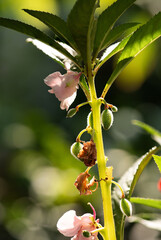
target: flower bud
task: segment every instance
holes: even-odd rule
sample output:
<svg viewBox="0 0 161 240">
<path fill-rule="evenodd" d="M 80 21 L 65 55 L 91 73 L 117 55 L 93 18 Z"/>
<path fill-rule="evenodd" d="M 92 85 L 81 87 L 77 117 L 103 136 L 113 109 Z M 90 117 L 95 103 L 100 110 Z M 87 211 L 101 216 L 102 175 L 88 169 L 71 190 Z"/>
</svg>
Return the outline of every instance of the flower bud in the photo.
<svg viewBox="0 0 161 240">
<path fill-rule="evenodd" d="M 111 110 L 107 109 L 105 109 L 102 113 L 102 125 L 105 130 L 107 130 L 112 126 L 113 122 L 113 114 Z"/>
<path fill-rule="evenodd" d="M 113 112 L 117 112 L 118 110 L 118 108 L 117 107 L 113 105 L 111 108 L 112 113 Z"/>
<path fill-rule="evenodd" d="M 77 113 L 77 109 L 75 108 L 70 109 L 67 113 L 67 117 L 66 115 L 67 118 L 71 118 Z"/>
<path fill-rule="evenodd" d="M 130 201 L 126 200 L 128 199 L 122 198 L 120 202 L 120 208 L 123 214 L 124 214 L 129 217 L 130 216 L 132 215 L 132 203 L 131 205 Z"/>
<path fill-rule="evenodd" d="M 83 148 L 83 144 L 80 143 L 80 142 L 76 142 L 72 144 L 70 149 L 71 153 L 76 159 L 80 160 L 77 156 L 82 149 Z"/>
<path fill-rule="evenodd" d="M 83 232 L 83 236 L 87 238 L 89 238 L 91 235 L 91 233 L 85 230 Z"/>
<path fill-rule="evenodd" d="M 93 115 L 92 111 L 88 114 L 87 119 L 87 126 L 91 126 L 89 127 L 93 128 Z"/>
</svg>

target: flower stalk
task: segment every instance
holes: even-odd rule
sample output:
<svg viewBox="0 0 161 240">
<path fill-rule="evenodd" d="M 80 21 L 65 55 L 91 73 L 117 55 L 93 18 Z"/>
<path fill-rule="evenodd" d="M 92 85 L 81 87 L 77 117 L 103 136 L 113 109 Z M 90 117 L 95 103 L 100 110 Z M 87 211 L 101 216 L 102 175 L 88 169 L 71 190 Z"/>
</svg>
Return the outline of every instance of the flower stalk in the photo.
<svg viewBox="0 0 161 240">
<path fill-rule="evenodd" d="M 108 175 L 107 177 L 106 161 L 106 157 L 105 157 L 103 141 L 101 125 L 101 111 L 100 113 L 101 102 L 99 98 L 97 98 L 94 81 L 94 77 L 92 73 L 88 73 L 88 81 L 90 90 L 91 98 L 91 104 L 93 115 L 93 138 L 96 145 L 97 153 L 97 161 L 99 174 L 99 178 L 102 179 L 108 179 L 105 181 L 100 181 L 101 190 L 103 203 L 104 221 L 104 235 L 103 233 L 104 240 L 116 240 L 115 229 L 112 206 L 111 195 L 112 172 L 112 167 L 108 167 Z"/>
</svg>

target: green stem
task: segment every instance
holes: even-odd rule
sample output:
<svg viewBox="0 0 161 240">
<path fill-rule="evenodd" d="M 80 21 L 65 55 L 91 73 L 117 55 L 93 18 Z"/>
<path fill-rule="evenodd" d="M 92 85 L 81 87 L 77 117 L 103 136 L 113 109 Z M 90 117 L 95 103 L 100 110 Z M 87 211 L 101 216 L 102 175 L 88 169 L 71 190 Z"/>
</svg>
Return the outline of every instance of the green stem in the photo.
<svg viewBox="0 0 161 240">
<path fill-rule="evenodd" d="M 93 135 L 94 141 L 96 145 L 97 153 L 97 161 L 98 165 L 99 177 L 100 179 L 104 179 L 107 177 L 106 172 L 106 158 L 105 158 L 103 142 L 101 124 L 101 115 L 100 111 L 101 103 L 100 99 L 97 98 L 94 81 L 94 76 L 92 76 L 92 73 L 88 73 L 88 80 L 90 89 L 91 97 L 91 104 L 93 115 L 94 132 Z M 102 194 L 103 205 L 104 217 L 104 240 L 116 240 L 114 223 L 112 206 L 111 195 L 111 183 L 112 179 L 110 180 L 104 181 L 100 181 L 101 190 Z M 111 174 L 112 177 L 112 172 Z M 111 170 L 112 171 L 112 167 Z"/>
</svg>

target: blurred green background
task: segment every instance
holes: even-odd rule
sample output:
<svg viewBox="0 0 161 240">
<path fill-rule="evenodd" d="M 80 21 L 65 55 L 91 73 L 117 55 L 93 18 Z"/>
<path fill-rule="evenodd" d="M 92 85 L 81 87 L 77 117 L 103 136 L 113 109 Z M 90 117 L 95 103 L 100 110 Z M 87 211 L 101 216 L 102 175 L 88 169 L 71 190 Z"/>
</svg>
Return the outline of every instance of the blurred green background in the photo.
<svg viewBox="0 0 161 240">
<path fill-rule="evenodd" d="M 60 240 L 67 239 L 57 232 L 56 223 L 60 216 L 69 209 L 76 209 L 78 216 L 91 211 L 86 202 L 92 202 L 96 209 L 99 217 L 102 222 L 102 211 L 100 195 L 100 189 L 91 196 L 81 196 L 74 186 L 74 182 L 79 173 L 85 170 L 85 166 L 70 155 L 70 145 L 74 142 L 77 135 L 86 125 L 86 118 L 90 109 L 86 106 L 82 109 L 71 119 L 66 119 L 66 112 L 60 109 L 58 100 L 52 95 L 48 93 L 48 87 L 44 85 L 43 78 L 55 71 L 65 72 L 60 66 L 29 43 L 25 42 L 27 36 L 18 33 L 1 27 L 0 32 L 0 240 Z M 106 154 L 109 158 L 109 165 L 114 165 L 114 177 L 118 179 L 132 163 L 156 144 L 147 134 L 131 124 L 131 120 L 135 119 L 143 121 L 161 131 L 161 69 L 160 65 L 161 59 L 161 41 L 159 40 L 148 48 L 127 67 L 113 86 L 106 98 L 107 102 L 114 104 L 120 109 L 114 116 L 113 128 L 104 134 Z M 48 31 L 42 24 L 22 11 L 21 9 L 25 8 L 48 11 L 58 15 L 65 19 L 76 0 L 0 0 L 0 16 L 18 19 L 34 25 L 44 30 Z M 156 13 L 161 10 L 161 0 L 147 1 L 140 0 L 123 15 L 119 22 L 138 21 L 143 23 Z M 161 194 L 157 189 L 157 181 L 161 177 L 155 165 L 152 161 L 143 174 L 136 188 L 134 196 L 160 198 Z M 126 240 L 139 240 L 144 239 L 148 240 L 160 239 L 157 231 L 147 229 L 137 224 L 131 228 L 127 223 Z M 117 58 L 114 58 L 99 71 L 96 81 L 99 96 L 115 64 Z M 74 106 L 86 100 L 80 88 Z M 135 208 L 135 212 L 147 212 L 153 209 L 141 207 Z M 111 1 L 101 0 L 101 12 Z M 93 172 L 97 177 L 97 170 L 95 166 Z M 90 139 L 85 134 L 84 140 Z"/>
</svg>

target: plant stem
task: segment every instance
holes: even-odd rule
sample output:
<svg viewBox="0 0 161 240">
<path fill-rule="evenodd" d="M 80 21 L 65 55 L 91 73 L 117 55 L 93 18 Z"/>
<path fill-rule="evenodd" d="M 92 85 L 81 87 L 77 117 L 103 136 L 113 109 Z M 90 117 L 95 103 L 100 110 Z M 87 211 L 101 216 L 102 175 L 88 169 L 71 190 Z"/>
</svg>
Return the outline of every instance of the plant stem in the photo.
<svg viewBox="0 0 161 240">
<path fill-rule="evenodd" d="M 93 135 L 94 141 L 96 145 L 97 153 L 97 161 L 98 165 L 99 177 L 101 179 L 106 179 L 107 175 L 106 174 L 106 158 L 105 158 L 103 142 L 101 124 L 101 115 L 100 111 L 101 103 L 100 99 L 97 98 L 94 81 L 94 75 L 93 77 L 91 72 L 91 75 L 89 72 L 88 76 L 88 80 L 90 89 L 91 97 L 91 104 L 93 115 L 94 132 Z M 100 181 L 101 190 L 102 194 L 103 205 L 104 217 L 104 240 L 116 240 L 114 223 L 112 207 L 111 194 L 111 183 L 112 179 L 111 179 L 106 180 L 108 181 Z M 111 176 L 111 178 L 112 178 L 112 168 L 110 168 Z"/>
</svg>

